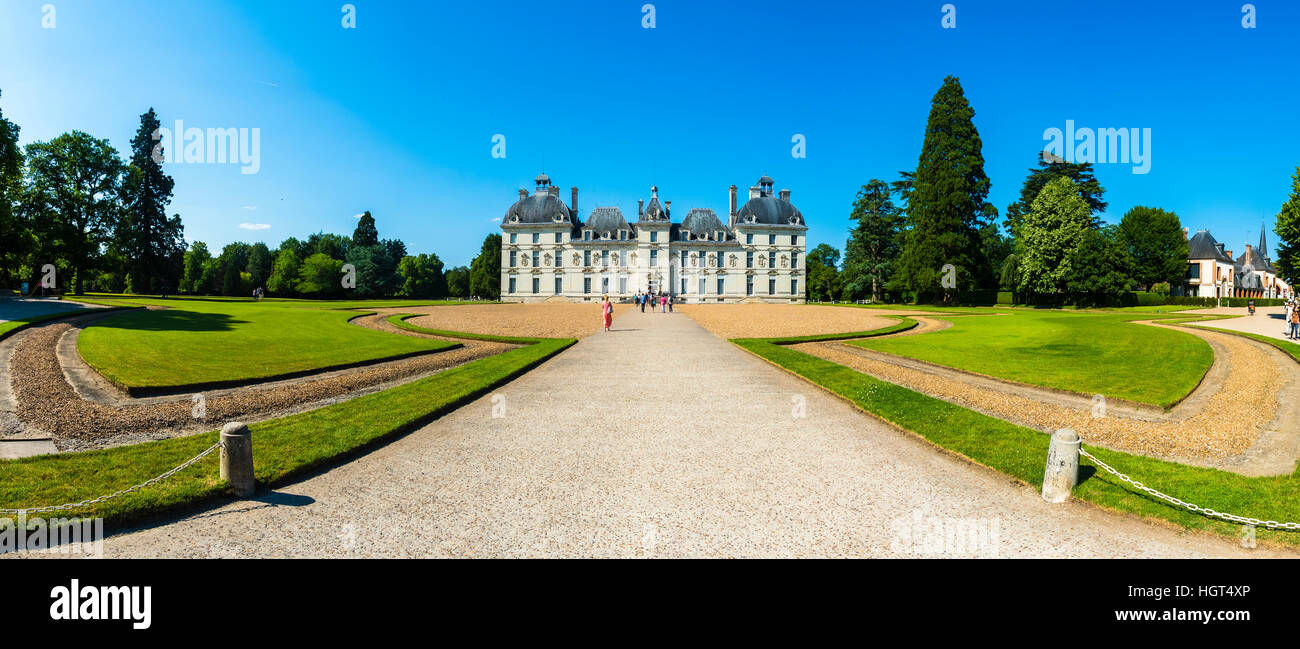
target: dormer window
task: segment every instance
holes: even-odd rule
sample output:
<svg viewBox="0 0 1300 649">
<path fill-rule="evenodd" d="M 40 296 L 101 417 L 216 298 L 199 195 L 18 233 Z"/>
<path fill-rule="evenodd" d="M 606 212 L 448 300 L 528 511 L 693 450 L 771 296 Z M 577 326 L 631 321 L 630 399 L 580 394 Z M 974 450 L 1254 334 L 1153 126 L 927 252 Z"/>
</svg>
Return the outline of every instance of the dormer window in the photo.
<svg viewBox="0 0 1300 649">
<path fill-rule="evenodd" d="M 607 240 L 611 238 L 611 234 L 608 230 L 603 234 L 603 238 Z"/>
<path fill-rule="evenodd" d="M 586 241 L 590 241 L 591 239 L 592 232 L 589 230 L 584 230 L 583 233 L 583 239 Z"/>
</svg>

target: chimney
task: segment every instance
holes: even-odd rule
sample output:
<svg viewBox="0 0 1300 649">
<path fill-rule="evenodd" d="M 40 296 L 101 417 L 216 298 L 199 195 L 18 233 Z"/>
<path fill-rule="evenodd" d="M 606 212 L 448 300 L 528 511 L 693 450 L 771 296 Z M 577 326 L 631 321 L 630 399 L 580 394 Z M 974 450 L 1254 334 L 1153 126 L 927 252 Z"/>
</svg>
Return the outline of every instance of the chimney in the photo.
<svg viewBox="0 0 1300 649">
<path fill-rule="evenodd" d="M 755 185 L 750 187 L 749 192 L 749 199 L 757 198 L 761 196 L 761 190 L 759 186 Z"/>
<path fill-rule="evenodd" d="M 783 189 L 779 191 L 779 196 L 782 201 L 789 202 L 790 196 L 790 189 Z"/>
<path fill-rule="evenodd" d="M 737 210 L 737 186 L 733 184 L 729 188 L 729 218 L 733 223 Z"/>
<path fill-rule="evenodd" d="M 518 191 L 520 200 L 524 199 L 528 197 L 528 192 L 525 188 L 520 188 Z"/>
<path fill-rule="evenodd" d="M 644 213 L 644 199 L 638 199 L 638 220 L 642 217 Z"/>
<path fill-rule="evenodd" d="M 1230 259 L 1234 259 L 1232 250 L 1229 250 L 1225 251 L 1226 256 Z"/>
<path fill-rule="evenodd" d="M 575 186 L 571 188 L 571 211 L 576 214 L 578 210 L 577 203 L 578 205 L 578 188 Z"/>
<path fill-rule="evenodd" d="M 671 219 L 671 201 L 665 201 L 665 217 Z"/>
<path fill-rule="evenodd" d="M 549 186 L 548 189 L 548 194 L 554 197 L 558 197 L 559 193 L 559 189 L 558 186 Z"/>
</svg>

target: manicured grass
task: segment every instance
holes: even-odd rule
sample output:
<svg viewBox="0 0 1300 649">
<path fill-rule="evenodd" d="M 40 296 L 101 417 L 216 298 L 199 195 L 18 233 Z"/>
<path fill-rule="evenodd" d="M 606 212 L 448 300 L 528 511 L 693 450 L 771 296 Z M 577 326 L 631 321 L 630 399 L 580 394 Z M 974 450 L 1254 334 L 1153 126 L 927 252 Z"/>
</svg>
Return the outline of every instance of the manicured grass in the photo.
<svg viewBox="0 0 1300 649">
<path fill-rule="evenodd" d="M 1234 330 L 1210 327 L 1198 325 L 1189 325 L 1202 329 L 1236 335 L 1248 338 L 1274 346 L 1283 351 L 1300 362 L 1300 345 L 1289 341 L 1258 334 Z"/>
<path fill-rule="evenodd" d="M 250 425 L 253 437 L 255 475 L 260 486 L 274 486 L 301 474 L 351 456 L 394 436 L 417 428 L 508 381 L 576 342 L 572 339 L 544 339 L 540 342 L 476 361 L 404 385 L 309 412 Z M 0 461 L 0 508 L 30 507 L 75 502 L 107 494 L 141 482 L 173 468 L 216 442 L 217 432 L 103 450 Z M 226 493 L 229 486 L 218 478 L 218 457 L 215 453 L 161 483 L 81 511 L 60 512 L 59 516 L 101 516 L 111 523 L 120 523 L 208 500 Z"/>
<path fill-rule="evenodd" d="M 83 358 L 108 379 L 124 387 L 151 389 L 179 386 L 224 384 L 286 375 L 382 359 L 395 358 L 448 347 L 451 343 L 390 334 L 347 324 L 363 312 L 320 308 L 293 308 L 283 304 L 227 301 L 167 301 L 168 309 L 131 312 L 97 322 L 82 332 L 78 348 Z M 131 300 L 127 304 L 152 303 L 148 300 Z"/>
<path fill-rule="evenodd" d="M 783 346 L 785 339 L 738 339 L 733 343 L 846 399 L 872 415 L 921 436 L 935 444 L 1032 485 L 1041 486 L 1049 440 L 1045 434 L 955 405 Z M 1286 522 L 1300 521 L 1300 474 L 1255 479 L 1214 469 L 1195 467 L 1085 445 L 1087 450 L 1120 471 L 1153 488 L 1198 505 L 1243 516 Z M 1241 526 L 1189 512 L 1137 492 L 1084 459 L 1081 466 L 1081 481 L 1073 497 L 1119 511 L 1165 520 L 1187 529 L 1205 530 L 1231 537 L 1240 537 Z M 1300 547 L 1300 533 L 1258 528 L 1258 538 Z"/>
<path fill-rule="evenodd" d="M 81 309 L 74 309 L 34 316 L 23 319 L 0 322 L 0 340 L 5 338 L 19 330 L 31 325 L 59 318 L 83 314 L 122 310 L 131 307 L 118 307 L 95 310 Z"/>
<path fill-rule="evenodd" d="M 1109 397 L 1169 407 L 1190 393 L 1198 384 L 1214 360 L 1210 345 L 1188 333 L 1129 323 L 1135 319 L 1154 317 L 1149 314 L 1123 314 L 1030 310 L 1014 310 L 1003 315 L 951 318 L 954 327 L 922 335 L 852 342 L 861 347 L 1023 383 L 1087 394 L 1102 394 Z"/>
</svg>

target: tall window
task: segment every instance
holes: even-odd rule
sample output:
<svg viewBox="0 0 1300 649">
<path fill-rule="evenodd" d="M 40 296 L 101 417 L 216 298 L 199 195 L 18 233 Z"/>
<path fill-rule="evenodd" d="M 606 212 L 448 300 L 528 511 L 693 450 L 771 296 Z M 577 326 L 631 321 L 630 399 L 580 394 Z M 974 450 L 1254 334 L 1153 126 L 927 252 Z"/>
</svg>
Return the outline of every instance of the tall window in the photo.
<svg viewBox="0 0 1300 649">
<path fill-rule="evenodd" d="M 656 231 L 651 231 L 650 234 L 650 242 L 657 242 L 657 236 L 658 232 Z"/>
<path fill-rule="evenodd" d="M 769 280 L 768 295 L 775 295 L 776 281 L 773 277 Z"/>
<path fill-rule="evenodd" d="M 584 250 L 583 255 L 584 262 L 584 266 L 588 267 L 591 266 L 591 250 Z"/>
<path fill-rule="evenodd" d="M 753 251 L 746 251 L 746 268 L 753 268 Z"/>
<path fill-rule="evenodd" d="M 532 253 L 532 266 L 535 268 L 540 267 L 540 251 L 535 249 Z"/>
<path fill-rule="evenodd" d="M 509 266 L 514 268 L 517 264 L 517 251 L 510 251 L 509 256 Z"/>
<path fill-rule="evenodd" d="M 716 279 L 717 287 L 717 294 L 720 295 L 724 294 L 724 278 L 720 277 Z"/>
<path fill-rule="evenodd" d="M 602 293 L 607 294 L 609 291 L 609 277 L 602 277 Z"/>
<path fill-rule="evenodd" d="M 791 235 L 791 246 L 798 245 L 798 235 Z"/>
<path fill-rule="evenodd" d="M 591 294 L 591 277 L 585 277 L 584 280 L 584 291 L 583 289 L 584 294 Z"/>
<path fill-rule="evenodd" d="M 627 277 L 619 277 L 619 293 L 621 294 L 627 292 Z"/>
<path fill-rule="evenodd" d="M 513 294 L 516 290 L 516 278 L 513 277 L 509 278 L 509 283 L 508 292 Z"/>
<path fill-rule="evenodd" d="M 747 233 L 746 236 L 746 244 L 753 244 L 753 234 L 751 233 Z"/>
<path fill-rule="evenodd" d="M 720 251 L 716 256 L 717 268 L 724 268 L 724 254 Z"/>
<path fill-rule="evenodd" d="M 540 277 L 534 277 L 532 280 L 532 291 L 535 295 L 540 293 Z"/>
<path fill-rule="evenodd" d="M 532 242 L 535 244 L 540 242 L 540 234 L 539 232 L 535 232 L 533 233 L 532 234 Z"/>
<path fill-rule="evenodd" d="M 557 275 L 554 279 L 554 294 L 559 296 L 562 292 L 562 277 Z"/>
<path fill-rule="evenodd" d="M 768 268 L 776 268 L 776 254 L 774 251 L 768 253 Z"/>
<path fill-rule="evenodd" d="M 791 255 L 791 268 L 798 268 L 799 253 L 793 252 Z"/>
<path fill-rule="evenodd" d="M 753 283 L 754 281 L 752 276 L 747 276 L 746 283 L 746 295 L 749 296 L 753 295 Z"/>
<path fill-rule="evenodd" d="M 701 276 L 698 281 L 699 294 L 703 295 L 706 293 L 707 279 Z"/>
<path fill-rule="evenodd" d="M 681 278 L 680 282 L 681 286 L 680 293 L 684 295 L 687 293 L 687 282 L 686 278 Z"/>
<path fill-rule="evenodd" d="M 517 242 L 517 233 L 516 233 L 511 232 L 509 240 L 512 244 Z"/>
<path fill-rule="evenodd" d="M 564 252 L 557 249 L 555 257 L 555 267 L 563 267 L 563 258 Z"/>
<path fill-rule="evenodd" d="M 776 243 L 776 235 L 774 234 L 769 234 L 769 245 L 775 245 Z"/>
<path fill-rule="evenodd" d="M 657 257 L 658 250 L 650 250 L 650 267 L 657 267 L 657 261 L 658 255 Z"/>
<path fill-rule="evenodd" d="M 685 268 L 687 265 L 688 255 L 686 250 L 681 250 L 681 267 Z"/>
<path fill-rule="evenodd" d="M 562 233 L 557 231 L 554 235 L 554 242 L 557 243 L 562 243 Z"/>
<path fill-rule="evenodd" d="M 792 296 L 797 296 L 798 292 L 797 287 L 798 283 L 797 279 L 792 278 L 790 285 L 790 292 Z"/>
<path fill-rule="evenodd" d="M 601 254 L 602 262 L 602 266 L 609 266 L 609 250 L 602 250 Z"/>
</svg>

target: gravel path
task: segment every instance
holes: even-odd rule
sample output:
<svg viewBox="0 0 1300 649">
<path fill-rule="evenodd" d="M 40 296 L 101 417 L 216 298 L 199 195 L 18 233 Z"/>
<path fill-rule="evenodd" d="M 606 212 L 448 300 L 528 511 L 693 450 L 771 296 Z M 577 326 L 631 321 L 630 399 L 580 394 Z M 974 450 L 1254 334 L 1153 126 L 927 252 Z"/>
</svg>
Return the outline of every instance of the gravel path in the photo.
<svg viewBox="0 0 1300 649">
<path fill-rule="evenodd" d="M 1231 335 L 1181 328 L 1210 342 L 1226 366 L 1215 386 L 1203 385 L 1196 391 L 1208 390 L 1209 394 L 1188 398 L 1188 411 L 1175 420 L 1165 421 L 1130 415 L 1121 408 L 1109 408 L 1096 414 L 1090 399 L 1080 404 L 1027 387 L 917 368 L 913 362 L 839 343 L 806 343 L 793 347 L 882 379 L 1013 422 L 1047 432 L 1062 428 L 1073 428 L 1091 444 L 1197 465 L 1210 466 L 1253 476 L 1293 473 L 1300 448 L 1300 414 L 1292 400 L 1283 398 L 1300 386 L 1300 366 L 1274 348 Z"/>
<path fill-rule="evenodd" d="M 1245 551 L 1232 542 L 1112 515 L 1083 504 L 1047 505 L 1034 491 L 884 425 L 846 403 L 708 333 L 683 314 L 620 314 L 611 333 L 594 333 L 533 371 L 415 432 L 344 465 L 273 492 L 163 525 L 108 538 L 104 552 L 116 557 L 649 557 L 994 556 L 1097 557 L 1272 556 L 1273 550 Z M 951 548 L 927 533 L 949 532 L 974 544 Z"/>
</svg>

